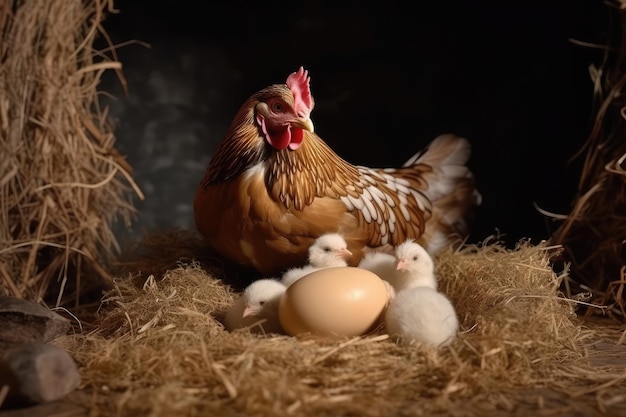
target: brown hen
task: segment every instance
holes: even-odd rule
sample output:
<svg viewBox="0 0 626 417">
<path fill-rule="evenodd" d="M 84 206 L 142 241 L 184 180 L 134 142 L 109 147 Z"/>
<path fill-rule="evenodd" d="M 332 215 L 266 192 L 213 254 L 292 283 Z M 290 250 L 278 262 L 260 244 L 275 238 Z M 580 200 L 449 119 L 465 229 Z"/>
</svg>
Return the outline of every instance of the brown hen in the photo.
<svg viewBox="0 0 626 417">
<path fill-rule="evenodd" d="M 474 179 L 466 164 L 470 156 L 470 146 L 467 140 L 453 135 L 441 135 L 399 168 L 370 168 L 348 163 L 334 152 L 314 131 L 310 116 L 314 103 L 309 87 L 310 81 L 307 71 L 302 68 L 288 77 L 286 84 L 272 85 L 255 93 L 242 105 L 211 160 L 194 198 L 194 219 L 197 228 L 212 248 L 228 260 L 255 269 L 265 276 L 275 275 L 289 268 L 306 264 L 309 245 L 320 235 L 336 232 L 343 234 L 353 255 L 349 265 L 357 265 L 365 251 L 388 244 L 397 245 L 410 238 L 415 239 L 432 254 L 444 247 L 459 241 L 468 234 L 472 214 L 482 198 L 475 187 Z"/>
</svg>

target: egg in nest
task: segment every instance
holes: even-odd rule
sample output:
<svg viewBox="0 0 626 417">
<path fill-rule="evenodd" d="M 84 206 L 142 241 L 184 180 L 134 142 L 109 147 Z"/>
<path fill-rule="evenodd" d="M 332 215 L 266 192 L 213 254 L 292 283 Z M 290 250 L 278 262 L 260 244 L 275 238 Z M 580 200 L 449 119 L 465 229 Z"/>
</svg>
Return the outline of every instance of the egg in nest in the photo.
<svg viewBox="0 0 626 417">
<path fill-rule="evenodd" d="M 279 302 L 279 320 L 285 331 L 290 335 L 295 336 L 305 333 L 309 333 L 321 336 L 359 336 L 374 330 L 381 322 L 388 299 L 387 288 L 377 275 L 367 270 L 355 267 L 332 267 L 316 271 L 303 277 L 288 287 Z"/>
</svg>

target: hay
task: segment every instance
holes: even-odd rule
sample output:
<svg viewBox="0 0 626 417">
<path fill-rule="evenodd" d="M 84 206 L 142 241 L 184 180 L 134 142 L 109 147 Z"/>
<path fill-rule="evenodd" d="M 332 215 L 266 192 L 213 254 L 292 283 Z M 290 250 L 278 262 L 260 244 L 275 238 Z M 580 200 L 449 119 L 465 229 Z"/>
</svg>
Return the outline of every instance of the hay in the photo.
<svg viewBox="0 0 626 417">
<path fill-rule="evenodd" d="M 609 27 L 617 30 L 616 40 L 609 40 L 602 65 L 598 68 L 592 64 L 590 70 L 594 87 L 593 112 L 595 116 L 591 132 L 586 142 L 575 158 L 584 157 L 582 172 L 572 210 L 551 237 L 551 241 L 565 248 L 563 260 L 572 264 L 571 276 L 574 282 L 584 289 L 590 289 L 593 294 L 593 302 L 609 306 L 608 313 L 620 321 L 626 320 L 626 296 L 624 292 L 626 281 L 626 249 L 623 244 L 626 233 L 626 128 L 626 87 L 626 11 L 609 5 L 611 14 L 617 24 Z M 614 32 L 609 29 L 609 35 L 616 37 Z"/>
<path fill-rule="evenodd" d="M 582 345 L 588 334 L 575 317 L 575 304 L 558 291 L 564 276 L 555 274 L 548 263 L 555 249 L 543 243 L 534 247 L 523 241 L 512 251 L 491 239 L 479 245 L 467 245 L 456 251 L 445 252 L 436 260 L 442 290 L 456 305 L 463 332 L 450 347 L 437 350 L 416 344 L 396 345 L 384 333 L 354 338 L 327 339 L 253 334 L 248 329 L 226 332 L 218 319 L 237 294 L 229 285 L 207 273 L 196 261 L 173 264 L 161 279 L 150 275 L 140 287 L 133 285 L 133 276 L 115 279 L 115 288 L 104 297 L 96 331 L 71 335 L 57 342 L 73 354 L 81 368 L 82 386 L 69 400 L 87 407 L 91 416 L 191 416 L 196 415 L 255 416 L 358 416 L 403 415 L 412 416 L 440 414 L 475 416 L 497 411 L 511 411 L 531 401 L 543 403 L 545 393 L 532 391 L 547 388 L 560 390 L 571 381 L 594 382 L 597 374 L 590 371 Z"/>
<path fill-rule="evenodd" d="M 106 13 L 113 10 L 111 0 L 82 1 L 12 0 L 0 6 L 0 131 L 0 177 L 0 293 L 21 298 L 50 302 L 57 306 L 71 302 L 78 306 L 80 296 L 111 281 L 107 265 L 118 248 L 111 226 L 118 220 L 129 222 L 133 213 L 132 190 L 142 199 L 141 193 L 130 176 L 130 168 L 114 147 L 114 138 L 106 109 L 99 108 L 97 87 L 102 73 L 110 69 L 119 71 L 122 64 L 93 49 L 94 40 L 103 33 L 101 23 Z"/>
</svg>

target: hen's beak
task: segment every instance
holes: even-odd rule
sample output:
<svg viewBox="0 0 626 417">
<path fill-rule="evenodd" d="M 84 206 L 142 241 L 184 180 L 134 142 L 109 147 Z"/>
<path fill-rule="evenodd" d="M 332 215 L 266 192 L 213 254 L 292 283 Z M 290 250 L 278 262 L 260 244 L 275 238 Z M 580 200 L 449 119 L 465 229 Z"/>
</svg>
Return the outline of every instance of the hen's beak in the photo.
<svg viewBox="0 0 626 417">
<path fill-rule="evenodd" d="M 306 130 L 312 133 L 314 132 L 314 126 L 312 121 L 309 116 L 305 116 L 307 117 L 299 117 L 291 121 L 292 126 L 298 127 L 302 129 Z"/>
</svg>

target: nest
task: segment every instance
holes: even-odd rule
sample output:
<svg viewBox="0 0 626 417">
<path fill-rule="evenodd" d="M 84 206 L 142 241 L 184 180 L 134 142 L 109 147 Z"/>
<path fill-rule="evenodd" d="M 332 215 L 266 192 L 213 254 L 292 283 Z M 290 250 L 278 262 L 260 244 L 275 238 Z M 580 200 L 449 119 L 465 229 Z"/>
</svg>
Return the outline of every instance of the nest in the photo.
<svg viewBox="0 0 626 417">
<path fill-rule="evenodd" d="M 617 31 L 609 30 L 614 37 L 604 49 L 604 60 L 599 68 L 592 64 L 590 68 L 594 89 L 594 119 L 591 132 L 584 146 L 574 158 L 584 157 L 582 171 L 572 211 L 564 219 L 550 240 L 564 247 L 563 261 L 571 264 L 573 283 L 593 293 L 593 302 L 609 306 L 608 313 L 623 323 L 626 318 L 626 295 L 623 288 L 626 283 L 626 249 L 624 245 L 626 233 L 626 137 L 626 37 L 624 9 L 614 5 L 612 17 L 618 25 Z"/>
<path fill-rule="evenodd" d="M 93 48 L 94 40 L 103 33 L 101 24 L 106 12 L 112 11 L 112 1 L 100 0 L 89 1 L 73 0 L 54 2 L 43 0 L 15 0 L 4 2 L 0 9 L 0 75 L 0 175 L 0 294 L 46 302 L 57 306 L 72 303 L 78 305 L 80 296 L 93 287 L 110 286 L 112 278 L 107 265 L 118 249 L 112 228 L 116 220 L 130 222 L 133 213 L 132 194 L 142 195 L 130 176 L 130 168 L 114 147 L 114 138 L 106 110 L 99 107 L 97 86 L 104 70 L 121 70 L 121 64 Z"/>
<path fill-rule="evenodd" d="M 393 343 L 384 332 L 360 337 L 328 339 L 311 336 L 260 335 L 246 328 L 228 333 L 218 319 L 239 294 L 229 284 L 207 272 L 205 266 L 191 259 L 175 264 L 152 265 L 157 276 L 148 271 L 115 279 L 115 288 L 105 295 L 94 330 L 66 337 L 56 342 L 71 352 L 81 367 L 82 388 L 68 397 L 71 402 L 88 407 L 91 416 L 190 416 L 194 415 L 327 416 L 433 415 L 448 412 L 452 415 L 478 416 L 500 411 L 518 410 L 529 402 L 541 403 L 546 413 L 563 408 L 563 399 L 551 404 L 546 393 L 557 392 L 573 403 L 581 389 L 607 382 L 589 367 L 583 345 L 589 335 L 575 315 L 577 303 L 564 297 L 559 290 L 565 275 L 556 275 L 548 261 L 559 248 L 522 242 L 512 251 L 492 239 L 478 245 L 469 245 L 442 253 L 435 261 L 441 290 L 451 299 L 460 319 L 461 332 L 451 346 L 437 349 L 416 343 L 405 345 Z M 179 247 L 175 239 L 187 240 L 183 234 L 170 234 L 168 246 L 154 240 L 154 252 L 136 260 L 141 267 L 167 247 Z"/>
</svg>

